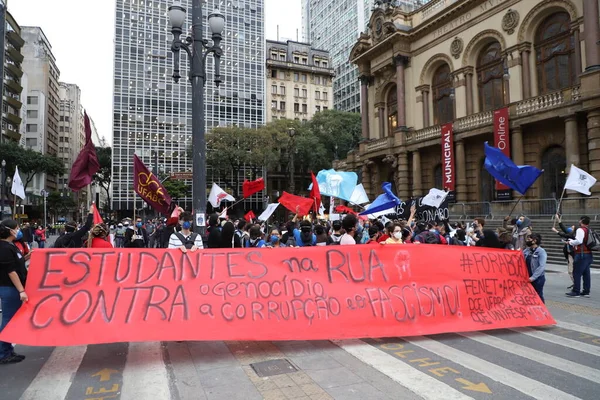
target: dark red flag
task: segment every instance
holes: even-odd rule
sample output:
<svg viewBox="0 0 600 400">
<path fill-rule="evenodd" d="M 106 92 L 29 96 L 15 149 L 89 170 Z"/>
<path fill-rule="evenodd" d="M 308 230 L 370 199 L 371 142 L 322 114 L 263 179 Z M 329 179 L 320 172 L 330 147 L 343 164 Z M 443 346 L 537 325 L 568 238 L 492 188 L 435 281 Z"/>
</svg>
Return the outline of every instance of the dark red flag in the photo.
<svg viewBox="0 0 600 400">
<path fill-rule="evenodd" d="M 85 133 L 86 137 L 85 145 L 79 154 L 75 162 L 72 166 L 68 186 L 74 191 L 78 191 L 89 185 L 92 181 L 94 176 L 100 168 L 99 162 L 97 157 L 96 150 L 91 137 L 92 136 L 90 120 L 86 113 L 84 112 Z"/>
<path fill-rule="evenodd" d="M 144 201 L 160 213 L 169 214 L 171 202 L 172 201 L 167 191 L 156 176 L 149 171 L 149 170 L 138 157 L 134 153 L 134 190 Z"/>
<path fill-rule="evenodd" d="M 358 213 L 352 209 L 346 206 L 342 205 L 335 207 L 335 211 L 338 213 L 345 214 L 351 214 L 358 215 Z"/>
<path fill-rule="evenodd" d="M 252 181 L 245 180 L 243 184 L 243 197 L 246 198 L 251 196 L 252 195 L 265 189 L 265 183 L 263 178 L 259 178 L 258 180 Z"/>
<path fill-rule="evenodd" d="M 311 172 L 312 184 L 312 189 L 311 189 L 309 197 L 310 197 L 314 200 L 314 204 L 313 204 L 315 213 L 316 212 L 318 212 L 321 204 L 321 195 L 319 186 L 316 178 L 313 172 Z"/>
<path fill-rule="evenodd" d="M 255 219 L 256 219 L 256 217 L 255 213 L 251 210 L 245 214 L 244 219 L 247 221 L 251 221 Z"/>
<path fill-rule="evenodd" d="M 278 202 L 282 205 L 287 209 L 291 211 L 300 215 L 308 215 L 314 203 L 313 199 L 299 196 L 293 195 L 284 191 Z"/>
</svg>

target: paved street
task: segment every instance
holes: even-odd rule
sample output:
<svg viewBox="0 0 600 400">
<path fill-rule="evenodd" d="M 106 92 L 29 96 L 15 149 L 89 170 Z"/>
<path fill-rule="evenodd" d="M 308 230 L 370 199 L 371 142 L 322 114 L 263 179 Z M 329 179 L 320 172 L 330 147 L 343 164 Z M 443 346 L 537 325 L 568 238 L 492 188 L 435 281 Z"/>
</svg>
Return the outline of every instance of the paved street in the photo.
<svg viewBox="0 0 600 400">
<path fill-rule="evenodd" d="M 67 400 L 210 399 L 242 400 L 263 399 L 490 399 L 597 399 L 600 391 L 600 297 L 569 299 L 564 296 L 568 276 L 561 272 L 547 273 L 546 299 L 550 309 L 558 322 L 558 326 L 541 329 L 501 330 L 470 334 L 451 334 L 422 337 L 306 342 L 197 342 L 129 343 L 56 348 L 18 347 L 27 357 L 23 363 L 0 367 L 0 390 L 2 400 Z M 296 370 L 269 377 L 259 377 L 252 366 L 264 360 L 287 359 Z M 593 277 L 597 286 L 600 272 L 595 271 Z M 279 368 L 271 367 L 271 371 L 284 372 Z"/>
</svg>

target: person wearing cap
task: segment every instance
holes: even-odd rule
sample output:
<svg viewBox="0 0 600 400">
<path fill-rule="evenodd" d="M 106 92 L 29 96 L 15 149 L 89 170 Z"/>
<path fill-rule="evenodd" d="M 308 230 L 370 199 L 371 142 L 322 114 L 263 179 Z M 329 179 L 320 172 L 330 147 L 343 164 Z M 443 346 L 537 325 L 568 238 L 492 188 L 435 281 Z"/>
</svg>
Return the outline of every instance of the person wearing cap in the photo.
<svg viewBox="0 0 600 400">
<path fill-rule="evenodd" d="M 82 248 L 84 239 L 92 227 L 93 223 L 94 209 L 93 203 L 90 207 L 86 222 L 80 229 L 77 229 L 77 224 L 75 221 L 71 221 L 65 224 L 65 233 L 55 240 L 54 248 Z"/>
</svg>

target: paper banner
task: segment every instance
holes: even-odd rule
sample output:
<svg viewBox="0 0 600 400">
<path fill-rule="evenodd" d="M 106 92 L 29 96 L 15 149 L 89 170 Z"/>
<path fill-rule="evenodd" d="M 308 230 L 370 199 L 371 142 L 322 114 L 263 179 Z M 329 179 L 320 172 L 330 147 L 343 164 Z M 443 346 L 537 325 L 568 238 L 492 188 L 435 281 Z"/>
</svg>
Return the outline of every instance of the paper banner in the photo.
<svg viewBox="0 0 600 400">
<path fill-rule="evenodd" d="M 185 254 L 177 249 L 42 249 L 33 253 L 26 288 L 29 298 L 0 335 L 0 340 L 12 343 L 41 346 L 59 346 L 123 342 L 203 340 L 314 340 L 421 335 L 556 324 L 530 283 L 525 260 L 520 252 L 466 247 L 430 245 L 364 246 L 263 249 L 209 249 Z"/>
</svg>

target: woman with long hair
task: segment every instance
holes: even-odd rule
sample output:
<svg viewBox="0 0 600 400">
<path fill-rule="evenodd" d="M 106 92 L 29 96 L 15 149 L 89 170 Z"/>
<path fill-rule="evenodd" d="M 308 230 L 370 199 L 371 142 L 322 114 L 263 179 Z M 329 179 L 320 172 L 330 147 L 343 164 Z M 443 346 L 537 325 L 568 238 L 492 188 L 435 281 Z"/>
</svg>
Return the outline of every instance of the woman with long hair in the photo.
<svg viewBox="0 0 600 400">
<path fill-rule="evenodd" d="M 235 226 L 232 222 L 228 221 L 223 224 L 221 230 L 221 234 L 220 238 L 221 242 L 219 248 L 241 248 L 242 246 L 240 235 L 236 235 L 236 231 Z"/>
<path fill-rule="evenodd" d="M 104 224 L 97 224 L 90 230 L 89 235 L 87 242 L 87 248 L 113 248 L 113 246 L 108 239 L 109 233 L 108 227 Z"/>
</svg>

